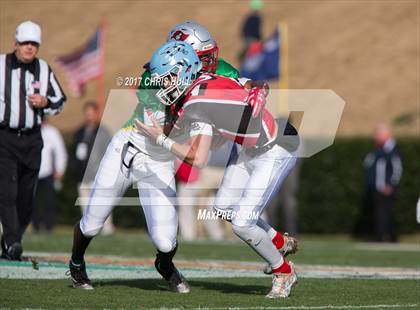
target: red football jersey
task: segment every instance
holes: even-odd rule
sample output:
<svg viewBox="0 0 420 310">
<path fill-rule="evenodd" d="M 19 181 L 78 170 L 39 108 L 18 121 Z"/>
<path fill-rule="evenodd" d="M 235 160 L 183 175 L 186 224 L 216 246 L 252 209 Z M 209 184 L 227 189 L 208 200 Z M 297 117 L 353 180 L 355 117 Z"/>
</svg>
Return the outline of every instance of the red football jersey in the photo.
<svg viewBox="0 0 420 310">
<path fill-rule="evenodd" d="M 182 107 L 178 113 L 185 122 L 204 122 L 212 125 L 214 129 L 219 131 L 225 138 L 233 141 L 246 147 L 260 146 L 272 141 L 276 138 L 277 129 L 277 125 L 272 115 L 265 108 L 256 119 L 251 117 L 252 111 L 251 106 L 247 103 L 248 91 L 235 79 L 207 73 L 200 76 L 189 88 L 182 103 Z"/>
</svg>

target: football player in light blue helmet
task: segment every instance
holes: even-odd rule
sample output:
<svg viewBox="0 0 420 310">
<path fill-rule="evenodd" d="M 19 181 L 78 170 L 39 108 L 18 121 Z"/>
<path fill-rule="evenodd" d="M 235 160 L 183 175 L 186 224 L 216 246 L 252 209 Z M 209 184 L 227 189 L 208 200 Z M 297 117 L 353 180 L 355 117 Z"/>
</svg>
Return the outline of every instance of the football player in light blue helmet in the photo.
<svg viewBox="0 0 420 310">
<path fill-rule="evenodd" d="M 160 87 L 160 90 L 156 94 L 157 98 L 165 105 L 171 105 L 177 101 L 198 76 L 198 74 L 202 67 L 202 63 L 191 45 L 187 43 L 179 41 L 171 41 L 165 43 L 156 50 L 152 57 L 150 62 L 151 82 L 154 86 Z"/>
</svg>

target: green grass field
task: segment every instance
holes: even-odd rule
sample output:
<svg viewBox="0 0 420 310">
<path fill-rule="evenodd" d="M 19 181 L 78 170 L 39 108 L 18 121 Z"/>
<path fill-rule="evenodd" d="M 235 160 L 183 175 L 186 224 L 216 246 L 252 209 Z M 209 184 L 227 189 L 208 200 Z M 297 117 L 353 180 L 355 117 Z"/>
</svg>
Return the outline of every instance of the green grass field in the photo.
<svg viewBox="0 0 420 310">
<path fill-rule="evenodd" d="M 117 280 L 101 281 L 97 283 L 95 291 L 83 291 L 71 289 L 67 280 L 46 280 L 41 282 L 32 280 L 2 280 L 1 289 L 1 297 L 2 307 L 19 308 L 48 308 L 52 309 L 65 308 L 93 308 L 97 309 L 110 308 L 154 308 L 163 307 L 167 308 L 230 307 L 280 307 L 289 306 L 364 305 L 402 305 L 419 304 L 419 282 L 412 280 L 339 280 L 305 279 L 300 281 L 293 291 L 293 295 L 287 299 L 277 300 L 268 300 L 264 297 L 270 284 L 270 278 L 260 279 L 250 278 L 230 279 L 217 278 L 213 279 L 189 280 L 193 289 L 190 294 L 178 295 L 167 291 L 164 283 L 160 280 Z"/>
<path fill-rule="evenodd" d="M 420 282 L 419 278 L 404 280 L 376 279 L 354 279 L 348 278 L 338 279 L 300 278 L 289 299 L 269 300 L 263 297 L 268 292 L 271 282 L 271 277 L 260 277 L 188 278 L 193 292 L 185 295 L 178 295 L 167 291 L 164 281 L 155 277 L 151 279 L 108 279 L 94 280 L 95 291 L 84 291 L 71 289 L 68 279 L 10 279 L 0 278 L 0 308 L 41 308 L 54 309 L 63 308 L 92 309 L 175 308 L 258 308 L 262 307 L 292 309 L 352 309 L 362 308 L 387 309 L 391 308 L 408 309 L 420 309 Z M 385 267 L 420 269 L 420 244 L 418 236 L 411 237 L 396 245 L 374 244 L 355 242 L 345 236 L 301 236 L 299 253 L 290 257 L 297 266 L 310 264 L 317 265 Z M 204 242 L 181 242 L 176 258 L 180 260 L 222 260 L 250 262 L 261 262 L 260 258 L 241 242 L 229 241 L 220 243 Z M 136 231 L 119 232 L 111 237 L 97 237 L 92 243 L 87 255 L 111 255 L 127 257 L 152 258 L 155 254 L 152 244 L 144 233 Z M 52 235 L 41 235 L 27 234 L 24 241 L 25 252 L 69 253 L 71 246 L 71 233 L 69 229 L 63 229 Z M 5 266 L 0 263 L 0 276 Z M 43 266 L 36 272 L 43 272 Z"/>
</svg>

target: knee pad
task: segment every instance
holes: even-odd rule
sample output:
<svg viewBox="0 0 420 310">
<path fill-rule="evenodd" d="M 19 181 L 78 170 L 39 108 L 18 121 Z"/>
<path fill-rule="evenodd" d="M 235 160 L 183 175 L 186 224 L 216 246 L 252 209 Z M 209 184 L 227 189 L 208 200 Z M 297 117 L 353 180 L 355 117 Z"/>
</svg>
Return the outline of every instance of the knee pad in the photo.
<svg viewBox="0 0 420 310">
<path fill-rule="evenodd" d="M 263 236 L 260 231 L 256 225 L 250 226 L 244 226 L 232 225 L 233 227 L 233 232 L 241 239 L 246 242 L 255 246 L 256 246 L 260 243 L 263 238 Z"/>
<path fill-rule="evenodd" d="M 154 244 L 158 251 L 165 253 L 171 252 L 175 247 L 176 245 L 176 240 L 171 240 L 167 238 L 156 237 L 156 238 L 152 236 L 152 240 Z"/>
<path fill-rule="evenodd" d="M 102 225 L 98 225 L 92 226 L 94 225 L 89 225 L 82 219 L 80 222 L 80 229 L 82 233 L 85 237 L 91 238 L 94 237 L 99 234 L 103 226 L 103 223 Z"/>
</svg>

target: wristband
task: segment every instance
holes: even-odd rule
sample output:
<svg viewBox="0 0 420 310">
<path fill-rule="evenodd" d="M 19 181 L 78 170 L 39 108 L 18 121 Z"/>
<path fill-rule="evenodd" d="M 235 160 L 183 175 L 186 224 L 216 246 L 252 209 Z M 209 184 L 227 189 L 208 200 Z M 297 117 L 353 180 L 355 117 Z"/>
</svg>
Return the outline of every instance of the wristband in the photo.
<svg viewBox="0 0 420 310">
<path fill-rule="evenodd" d="M 166 136 L 166 135 L 162 133 L 157 137 L 156 142 L 157 145 L 161 146 L 169 151 L 171 151 L 171 146 L 176 142 L 174 141 Z"/>
</svg>

